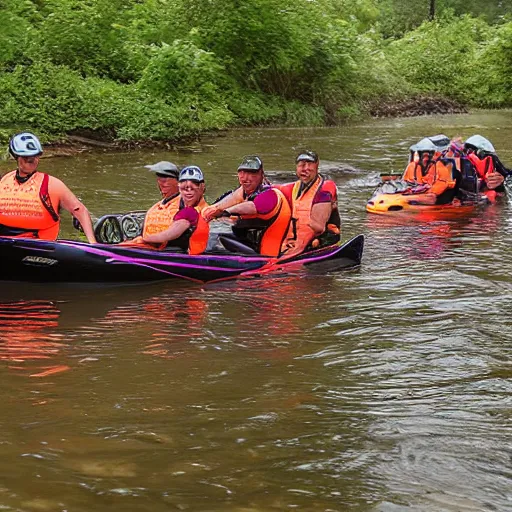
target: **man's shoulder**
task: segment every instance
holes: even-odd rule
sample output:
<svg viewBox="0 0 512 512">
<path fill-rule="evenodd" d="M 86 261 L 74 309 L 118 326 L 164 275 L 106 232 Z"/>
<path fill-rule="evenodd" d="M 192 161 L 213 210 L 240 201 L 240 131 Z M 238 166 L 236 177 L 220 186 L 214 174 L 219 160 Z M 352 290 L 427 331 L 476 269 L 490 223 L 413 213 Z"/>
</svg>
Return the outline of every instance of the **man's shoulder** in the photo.
<svg viewBox="0 0 512 512">
<path fill-rule="evenodd" d="M 317 193 L 317 195 L 323 195 L 327 194 L 333 199 L 337 197 L 337 186 L 335 182 L 331 180 L 326 180 L 323 181 L 323 182 Z"/>
<path fill-rule="evenodd" d="M 62 180 L 54 176 L 41 172 L 41 175 L 47 175 L 48 177 L 48 185 L 53 188 L 60 191 L 69 190 L 68 188 Z"/>
<path fill-rule="evenodd" d="M 332 188 L 336 189 L 337 185 L 336 184 L 333 180 L 328 179 L 324 179 L 323 183 L 322 184 L 322 188 Z"/>
<path fill-rule="evenodd" d="M 13 171 L 9 171 L 3 175 L 0 176 L 0 180 L 3 180 L 11 176 L 14 176 L 16 174 L 16 170 L 11 170 Z"/>
<path fill-rule="evenodd" d="M 272 189 L 277 190 L 278 190 L 282 193 L 287 197 L 291 197 L 292 192 L 296 182 L 289 182 L 291 183 L 279 184 L 272 184 Z"/>
</svg>

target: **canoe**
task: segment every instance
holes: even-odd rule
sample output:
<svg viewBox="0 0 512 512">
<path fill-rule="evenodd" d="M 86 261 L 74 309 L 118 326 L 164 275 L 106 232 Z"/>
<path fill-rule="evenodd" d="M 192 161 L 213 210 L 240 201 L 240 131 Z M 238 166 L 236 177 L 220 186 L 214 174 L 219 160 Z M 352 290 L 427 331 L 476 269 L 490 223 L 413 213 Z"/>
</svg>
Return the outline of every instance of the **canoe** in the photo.
<svg viewBox="0 0 512 512">
<path fill-rule="evenodd" d="M 68 240 L 49 241 L 30 239 L 0 237 L 0 281 L 11 281 L 65 283 L 124 283 L 147 282 L 175 279 L 184 279 L 198 284 L 264 274 L 279 270 L 302 268 L 338 270 L 359 265 L 363 254 L 364 236 L 358 235 L 344 244 L 338 244 L 318 249 L 292 257 L 270 258 L 255 254 L 245 254 L 231 250 L 207 252 L 201 255 L 190 255 L 173 251 L 159 251 L 108 244 L 92 244 Z M 234 241 L 230 249 L 237 249 Z"/>
</svg>

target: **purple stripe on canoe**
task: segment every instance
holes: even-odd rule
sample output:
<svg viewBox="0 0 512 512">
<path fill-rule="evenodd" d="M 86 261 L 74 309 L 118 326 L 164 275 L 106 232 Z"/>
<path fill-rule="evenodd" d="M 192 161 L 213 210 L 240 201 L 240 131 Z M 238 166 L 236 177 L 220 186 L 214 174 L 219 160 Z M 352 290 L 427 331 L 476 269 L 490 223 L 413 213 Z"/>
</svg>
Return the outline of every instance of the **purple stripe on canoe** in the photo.
<svg viewBox="0 0 512 512">
<path fill-rule="evenodd" d="M 202 265 L 190 263 L 183 263 L 161 260 L 154 260 L 143 258 L 120 255 L 110 251 L 91 245 L 79 243 L 67 242 L 62 241 L 61 244 L 76 247 L 86 252 L 110 258 L 112 262 L 122 262 L 136 264 L 152 264 L 173 266 L 185 268 L 216 270 L 230 273 L 243 271 L 245 269 L 236 268 L 218 267 Z M 247 262 L 247 258 L 236 256 L 214 256 L 206 255 L 210 260 L 219 260 L 229 259 L 243 263 Z M 178 254 L 181 258 L 192 259 L 205 258 L 204 255 L 198 256 Z M 267 262 L 269 258 L 251 258 L 251 261 L 262 262 Z"/>
<path fill-rule="evenodd" d="M 183 263 L 169 262 L 158 260 L 137 259 L 115 255 L 116 257 L 107 259 L 107 263 L 120 264 L 127 263 L 142 266 L 146 266 L 154 269 L 150 264 L 165 266 L 173 266 L 183 268 L 219 271 L 226 272 L 239 272 L 245 270 L 242 268 L 215 267 L 208 265 L 195 265 Z"/>
<path fill-rule="evenodd" d="M 168 270 L 159 269 L 152 267 L 153 266 L 143 264 L 135 263 L 135 265 L 141 267 L 145 267 L 157 272 L 178 278 L 179 278 L 191 281 L 197 283 L 204 283 L 204 281 L 199 279 L 194 278 L 171 272 L 167 271 Z M 114 264 L 117 263 L 122 263 L 120 262 L 114 262 Z"/>
</svg>

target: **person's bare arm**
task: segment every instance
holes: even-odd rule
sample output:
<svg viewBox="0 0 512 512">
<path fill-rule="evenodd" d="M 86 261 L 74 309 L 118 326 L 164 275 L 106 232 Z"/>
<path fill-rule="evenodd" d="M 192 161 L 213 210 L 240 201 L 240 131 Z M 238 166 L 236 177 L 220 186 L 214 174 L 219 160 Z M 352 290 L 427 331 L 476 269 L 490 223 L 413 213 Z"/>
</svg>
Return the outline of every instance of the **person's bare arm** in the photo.
<svg viewBox="0 0 512 512">
<path fill-rule="evenodd" d="M 185 219 L 181 219 L 172 223 L 172 225 L 167 229 L 159 233 L 144 236 L 143 238 L 144 242 L 153 243 L 165 243 L 178 238 L 188 229 L 191 227 L 191 223 Z"/>
<path fill-rule="evenodd" d="M 244 200 L 242 187 L 239 187 L 231 193 L 224 197 L 219 201 L 210 206 L 204 208 L 201 212 L 204 219 L 208 222 L 220 216 L 225 209 L 243 201 Z"/>
<path fill-rule="evenodd" d="M 56 191 L 56 195 L 59 199 L 59 205 L 73 215 L 80 223 L 89 243 L 96 243 L 91 217 L 89 212 L 85 206 L 64 183 L 56 178 L 52 178 L 49 185 Z M 52 190 L 49 196 L 54 197 Z"/>
<path fill-rule="evenodd" d="M 245 202 L 232 206 L 224 210 L 229 213 L 235 215 L 256 215 L 258 212 L 255 203 L 252 201 L 245 201 Z"/>
<path fill-rule="evenodd" d="M 326 202 L 322 203 L 318 203 L 313 205 L 311 211 L 311 216 L 309 225 L 314 232 L 315 232 L 315 236 L 322 234 L 325 230 L 326 225 L 328 221 L 332 211 L 332 206 L 330 202 Z"/>
</svg>

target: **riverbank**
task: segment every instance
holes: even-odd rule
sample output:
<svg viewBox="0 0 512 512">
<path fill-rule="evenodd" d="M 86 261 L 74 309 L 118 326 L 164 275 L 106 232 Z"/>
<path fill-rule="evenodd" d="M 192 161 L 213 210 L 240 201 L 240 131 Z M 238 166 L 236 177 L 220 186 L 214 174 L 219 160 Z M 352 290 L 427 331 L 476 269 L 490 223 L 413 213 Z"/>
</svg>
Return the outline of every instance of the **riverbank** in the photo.
<svg viewBox="0 0 512 512">
<path fill-rule="evenodd" d="M 208 134 L 212 135 L 211 131 L 174 140 L 151 140 L 129 141 L 109 140 L 106 134 L 89 130 L 80 130 L 51 142 L 46 143 L 44 157 L 59 157 L 74 156 L 81 153 L 93 151 L 128 151 L 146 148 L 156 148 L 172 150 L 180 150 L 189 148 L 191 144 L 198 141 L 202 135 Z M 461 103 L 447 98 L 422 95 L 404 99 L 389 98 L 365 105 L 361 118 L 368 117 L 374 118 L 391 117 L 395 118 L 424 116 L 446 114 L 468 113 L 469 109 Z"/>
<path fill-rule="evenodd" d="M 411 98 L 393 99 L 376 102 L 368 106 L 368 112 L 370 116 L 375 118 L 386 117 L 412 117 L 426 115 L 453 114 L 468 113 L 469 109 L 460 102 L 448 98 L 420 95 Z"/>
</svg>

